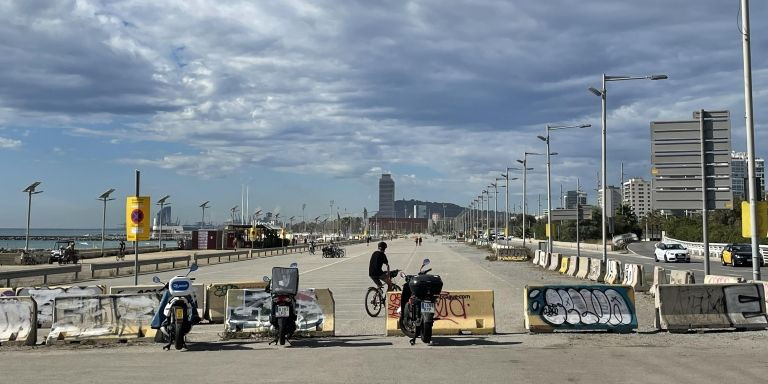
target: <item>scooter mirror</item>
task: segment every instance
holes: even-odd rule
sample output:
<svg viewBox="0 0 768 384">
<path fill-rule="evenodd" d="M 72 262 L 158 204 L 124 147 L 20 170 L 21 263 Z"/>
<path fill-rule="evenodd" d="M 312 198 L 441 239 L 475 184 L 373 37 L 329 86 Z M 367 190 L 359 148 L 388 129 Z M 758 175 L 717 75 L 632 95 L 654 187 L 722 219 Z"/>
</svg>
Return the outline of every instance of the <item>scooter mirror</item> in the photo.
<svg viewBox="0 0 768 384">
<path fill-rule="evenodd" d="M 153 282 L 156 283 L 161 283 L 161 281 L 159 277 L 155 276 L 152 279 Z"/>
<path fill-rule="evenodd" d="M 189 269 L 190 269 L 191 272 L 193 272 L 197 270 L 198 270 L 198 266 L 195 262 L 195 264 L 192 264 Z"/>
<path fill-rule="evenodd" d="M 427 258 L 428 259 L 424 259 L 423 262 L 422 266 L 424 267 L 429 265 L 430 264 L 430 260 Z"/>
<path fill-rule="evenodd" d="M 298 266 L 299 265 L 295 262 L 294 262 L 290 264 L 290 268 L 297 268 Z"/>
<path fill-rule="evenodd" d="M 263 281 L 265 282 L 269 282 L 270 280 L 271 279 L 267 276 L 263 276 Z"/>
<path fill-rule="evenodd" d="M 402 271 L 400 271 L 399 276 L 404 279 L 406 276 L 404 272 Z"/>
</svg>

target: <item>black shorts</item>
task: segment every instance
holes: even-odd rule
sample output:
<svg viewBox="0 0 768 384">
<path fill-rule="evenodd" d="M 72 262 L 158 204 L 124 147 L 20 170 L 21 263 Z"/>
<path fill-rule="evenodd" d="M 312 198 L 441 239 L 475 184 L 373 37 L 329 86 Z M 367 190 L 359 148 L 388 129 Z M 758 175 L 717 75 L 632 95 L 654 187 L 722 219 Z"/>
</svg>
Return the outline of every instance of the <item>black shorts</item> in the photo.
<svg viewBox="0 0 768 384">
<path fill-rule="evenodd" d="M 388 277 L 388 273 L 385 272 L 380 275 L 376 276 L 369 276 L 378 287 L 383 287 L 384 283 L 382 280 L 386 281 L 387 277 Z"/>
</svg>

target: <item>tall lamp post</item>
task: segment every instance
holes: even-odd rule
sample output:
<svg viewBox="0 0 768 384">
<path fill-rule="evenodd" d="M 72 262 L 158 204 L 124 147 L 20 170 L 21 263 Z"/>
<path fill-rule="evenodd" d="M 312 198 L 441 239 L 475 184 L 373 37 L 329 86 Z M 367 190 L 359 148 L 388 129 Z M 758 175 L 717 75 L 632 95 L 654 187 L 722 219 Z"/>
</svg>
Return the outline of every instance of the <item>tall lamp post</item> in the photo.
<svg viewBox="0 0 768 384">
<path fill-rule="evenodd" d="M 163 213 L 163 209 L 165 205 L 170 205 L 170 203 L 166 204 L 166 200 L 171 196 L 167 195 L 162 198 L 158 200 L 156 204 L 160 206 L 160 209 L 158 217 L 158 245 L 160 252 L 163 249 L 162 244 L 162 235 Z"/>
<path fill-rule="evenodd" d="M 495 178 L 495 183 L 491 184 L 494 188 L 495 197 L 494 198 L 495 203 L 494 214 L 494 233 L 495 231 L 494 242 L 496 244 L 498 244 L 498 222 L 497 218 L 498 208 L 498 181 L 506 179 L 504 178 Z M 506 186 L 502 185 L 501 187 L 503 188 Z"/>
<path fill-rule="evenodd" d="M 205 226 L 205 220 L 204 222 L 205 214 L 205 210 L 206 208 L 210 208 L 209 203 L 209 201 L 207 201 L 203 203 L 198 207 L 202 208 L 202 215 L 201 228 L 204 228 Z"/>
<path fill-rule="evenodd" d="M 489 191 L 490 186 L 486 186 L 486 190 L 485 188 L 481 193 L 486 195 L 483 199 L 486 207 L 485 212 L 485 227 L 484 227 L 487 231 L 488 235 L 487 239 L 490 240 L 490 189 Z"/>
<path fill-rule="evenodd" d="M 602 78 L 602 88 L 599 90 L 589 86 L 589 89 L 592 93 L 601 98 L 601 178 L 602 201 L 603 203 L 602 212 L 602 248 L 603 262 L 607 264 L 607 242 L 606 213 L 607 208 L 606 204 L 607 196 L 607 177 L 606 154 L 607 147 L 606 138 L 606 128 L 607 124 L 606 117 L 606 99 L 607 93 L 606 86 L 606 82 L 611 81 L 642 80 L 659 80 L 668 79 L 667 75 L 628 76 L 609 76 L 603 73 Z"/>
<path fill-rule="evenodd" d="M 551 161 L 550 156 L 558 153 L 550 153 L 550 131 L 555 130 L 578 128 L 584 128 L 591 127 L 591 124 L 581 124 L 579 125 L 546 125 L 546 136 L 537 136 L 538 138 L 546 143 L 547 169 L 547 198 L 548 220 L 547 224 L 548 232 L 548 237 L 547 252 L 551 254 L 553 251 L 553 245 L 552 236 L 553 234 L 552 221 L 551 189 Z"/>
<path fill-rule="evenodd" d="M 507 244 L 508 244 L 510 235 L 509 226 L 509 180 L 516 180 L 519 178 L 509 178 L 509 170 L 520 170 L 517 168 L 511 167 L 507 167 L 505 172 L 500 175 L 506 180 L 505 212 L 506 213 L 505 220 L 505 235 Z"/>
<path fill-rule="evenodd" d="M 527 155 L 543 155 L 540 153 L 528 152 L 524 152 L 524 160 L 515 160 L 523 165 L 523 198 L 522 209 L 523 213 L 522 220 L 522 230 L 523 246 L 525 247 L 526 243 L 526 239 L 527 203 L 527 170 L 532 170 L 534 169 L 527 166 Z"/>
<path fill-rule="evenodd" d="M 103 215 L 102 228 L 101 251 L 101 256 L 104 257 L 105 230 L 106 214 L 106 209 L 107 201 L 115 200 L 112 198 L 110 198 L 110 194 L 116 190 L 112 188 L 100 195 L 97 200 L 103 200 Z"/>
<path fill-rule="evenodd" d="M 22 191 L 28 193 L 28 207 L 27 222 L 25 248 L 25 253 L 27 253 L 29 249 L 29 233 L 30 229 L 31 207 L 31 198 L 33 194 L 38 194 L 44 191 L 36 191 L 37 185 L 38 187 L 42 182 L 35 182 L 29 186 Z"/>
</svg>

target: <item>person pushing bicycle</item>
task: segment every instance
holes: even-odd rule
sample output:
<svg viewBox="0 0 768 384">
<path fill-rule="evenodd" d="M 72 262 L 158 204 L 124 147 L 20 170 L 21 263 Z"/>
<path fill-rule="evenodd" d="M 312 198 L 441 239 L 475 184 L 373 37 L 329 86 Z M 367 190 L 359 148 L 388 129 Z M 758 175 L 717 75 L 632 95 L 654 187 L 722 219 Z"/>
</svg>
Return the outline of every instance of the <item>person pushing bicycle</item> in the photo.
<svg viewBox="0 0 768 384">
<path fill-rule="evenodd" d="M 380 289 L 384 285 L 382 280 L 387 283 L 388 291 L 392 289 L 390 273 L 390 267 L 385 252 L 387 245 L 384 241 L 378 243 L 378 249 L 372 253 L 369 264 L 369 276 Z M 381 268 L 386 264 L 386 272 Z"/>
</svg>

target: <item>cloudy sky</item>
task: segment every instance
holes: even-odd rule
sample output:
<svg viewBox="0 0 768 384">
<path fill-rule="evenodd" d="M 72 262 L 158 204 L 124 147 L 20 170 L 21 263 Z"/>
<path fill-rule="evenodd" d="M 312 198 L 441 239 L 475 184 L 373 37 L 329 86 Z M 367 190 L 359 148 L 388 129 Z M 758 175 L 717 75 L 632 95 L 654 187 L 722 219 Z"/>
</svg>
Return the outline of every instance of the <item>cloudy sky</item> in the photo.
<svg viewBox="0 0 768 384">
<path fill-rule="evenodd" d="M 210 218 L 225 221 L 232 206 L 240 205 L 242 184 L 250 185 L 250 208 L 300 217 L 305 203 L 308 218 L 329 212 L 329 201 L 349 213 L 378 210 L 378 176 L 391 171 L 396 182 L 396 197 L 466 204 L 526 151 L 545 151 L 538 138 L 548 124 L 592 123 L 594 128 L 555 132 L 552 141 L 554 190 L 574 188 L 578 176 L 593 200 L 600 160 L 600 100 L 586 89 L 600 84 L 601 74 L 622 75 L 668 74 L 669 80 L 608 83 L 609 181 L 618 185 L 620 162 L 624 162 L 626 176 L 649 177 L 649 121 L 688 119 L 695 109 L 730 109 L 734 149 L 745 149 L 744 93 L 739 1 L 644 0 L 454 1 L 161 1 L 0 1 L 0 158 L 3 176 L 0 186 L 0 227 L 25 227 L 27 196 L 20 191 L 35 180 L 43 182 L 33 202 L 32 227 L 95 228 L 101 225 L 101 204 L 95 199 L 108 188 L 118 189 L 108 211 L 108 225 L 115 226 L 123 220 L 124 197 L 134 193 L 134 169 L 142 171 L 142 193 L 154 199 L 169 193 L 174 217 L 190 223 L 200 219 L 199 203 L 211 200 Z M 768 156 L 768 112 L 768 4 L 753 0 L 751 7 L 755 122 L 758 156 Z M 529 206 L 545 200 L 545 163 L 541 157 L 530 157 Z M 512 181 L 511 200 L 519 205 L 523 187 Z"/>
</svg>

